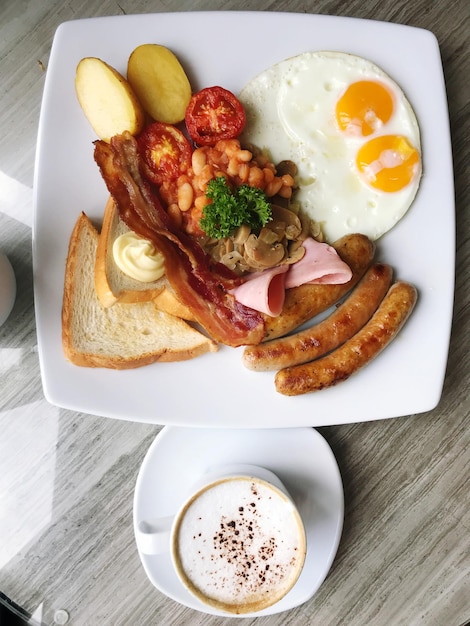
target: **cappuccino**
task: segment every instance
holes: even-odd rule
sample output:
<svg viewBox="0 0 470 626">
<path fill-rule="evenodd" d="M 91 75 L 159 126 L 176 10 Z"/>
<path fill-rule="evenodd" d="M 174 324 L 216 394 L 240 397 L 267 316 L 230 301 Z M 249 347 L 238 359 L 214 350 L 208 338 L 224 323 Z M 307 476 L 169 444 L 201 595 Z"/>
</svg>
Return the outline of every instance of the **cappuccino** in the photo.
<svg viewBox="0 0 470 626">
<path fill-rule="evenodd" d="M 301 519 L 293 503 L 282 491 L 265 481 L 257 478 L 243 476 L 222 479 L 204 488 L 191 498 L 179 515 L 174 527 L 172 548 L 174 560 L 178 573 L 190 591 L 206 604 L 235 614 L 259 611 L 279 601 L 295 584 L 303 567 L 306 549 L 305 533 Z"/>
</svg>

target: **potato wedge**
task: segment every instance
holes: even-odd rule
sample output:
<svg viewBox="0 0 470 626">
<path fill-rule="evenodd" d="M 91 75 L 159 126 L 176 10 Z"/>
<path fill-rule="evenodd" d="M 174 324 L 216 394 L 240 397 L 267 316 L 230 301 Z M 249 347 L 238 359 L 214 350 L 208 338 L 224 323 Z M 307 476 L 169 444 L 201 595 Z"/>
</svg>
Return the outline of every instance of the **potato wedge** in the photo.
<svg viewBox="0 0 470 626">
<path fill-rule="evenodd" d="M 128 61 L 127 79 L 134 90 L 147 113 L 156 121 L 172 124 L 176 124 L 184 119 L 186 108 L 191 97 L 191 86 L 184 70 L 174 53 L 164 46 L 156 44 L 144 44 L 139 46 L 132 52 Z"/>
<path fill-rule="evenodd" d="M 77 66 L 75 80 L 75 88 L 79 103 L 93 129 L 100 139 L 108 142 L 112 136 L 127 131 L 135 135 L 144 127 L 145 113 L 142 106 L 127 80 L 116 70 L 101 59 L 94 57 L 86 57 L 81 60 Z"/>
</svg>

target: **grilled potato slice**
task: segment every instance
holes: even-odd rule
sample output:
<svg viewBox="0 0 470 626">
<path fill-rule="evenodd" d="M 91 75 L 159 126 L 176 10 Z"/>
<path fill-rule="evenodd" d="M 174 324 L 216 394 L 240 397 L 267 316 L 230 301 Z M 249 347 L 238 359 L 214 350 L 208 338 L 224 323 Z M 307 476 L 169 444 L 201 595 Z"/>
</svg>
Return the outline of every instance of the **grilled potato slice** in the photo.
<svg viewBox="0 0 470 626">
<path fill-rule="evenodd" d="M 128 131 L 134 135 L 140 132 L 144 125 L 145 113 L 143 108 L 128 81 L 115 69 L 99 58 L 93 57 L 85 57 L 79 63 L 76 70 L 75 87 L 79 103 L 94 131 L 100 139 L 108 142 L 112 136 Z"/>
<path fill-rule="evenodd" d="M 184 119 L 187 106 L 191 97 L 191 88 L 190 83 L 184 70 L 174 53 L 164 46 L 156 44 L 144 44 L 137 47 L 131 54 L 128 61 L 127 79 L 137 95 L 145 110 L 154 120 L 170 124 L 176 124 Z"/>
</svg>

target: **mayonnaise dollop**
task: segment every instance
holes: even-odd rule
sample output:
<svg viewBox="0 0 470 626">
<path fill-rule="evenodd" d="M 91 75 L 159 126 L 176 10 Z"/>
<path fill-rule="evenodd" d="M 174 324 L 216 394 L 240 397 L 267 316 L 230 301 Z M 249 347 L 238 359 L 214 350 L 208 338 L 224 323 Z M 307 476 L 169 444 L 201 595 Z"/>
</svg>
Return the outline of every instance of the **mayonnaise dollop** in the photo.
<svg viewBox="0 0 470 626">
<path fill-rule="evenodd" d="M 141 282 L 152 282 L 157 280 L 165 274 L 164 258 L 162 254 L 156 250 L 151 242 L 140 237 L 131 231 L 129 231 L 119 236 L 113 243 L 113 255 L 115 263 L 124 273 L 132 278 Z"/>
</svg>

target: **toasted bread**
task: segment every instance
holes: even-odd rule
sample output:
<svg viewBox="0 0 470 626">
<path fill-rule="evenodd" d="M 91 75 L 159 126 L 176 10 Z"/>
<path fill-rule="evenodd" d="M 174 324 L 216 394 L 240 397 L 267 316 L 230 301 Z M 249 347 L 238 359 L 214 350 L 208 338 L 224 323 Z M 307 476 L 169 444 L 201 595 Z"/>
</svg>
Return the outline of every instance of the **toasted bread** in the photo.
<svg viewBox="0 0 470 626">
<path fill-rule="evenodd" d="M 88 217 L 82 212 L 75 225 L 70 240 L 66 265 L 62 314 L 62 340 L 65 356 L 73 363 L 80 366 L 125 369 L 135 368 L 158 361 L 168 362 L 190 359 L 207 352 L 218 350 L 217 344 L 181 319 L 159 310 L 152 301 L 139 303 L 117 303 L 110 307 L 102 307 L 96 293 L 94 283 L 94 272 L 99 235 Z"/>
<path fill-rule="evenodd" d="M 194 321 L 194 317 L 189 309 L 178 301 L 165 276 L 153 282 L 142 282 L 128 276 L 116 265 L 113 255 L 113 242 L 122 234 L 130 230 L 120 218 L 113 199 L 110 197 L 105 207 L 102 227 L 98 243 L 95 268 L 95 289 L 101 304 L 105 307 L 113 306 L 116 302 L 123 303 L 133 303 L 154 301 L 158 309 L 184 319 Z"/>
</svg>

